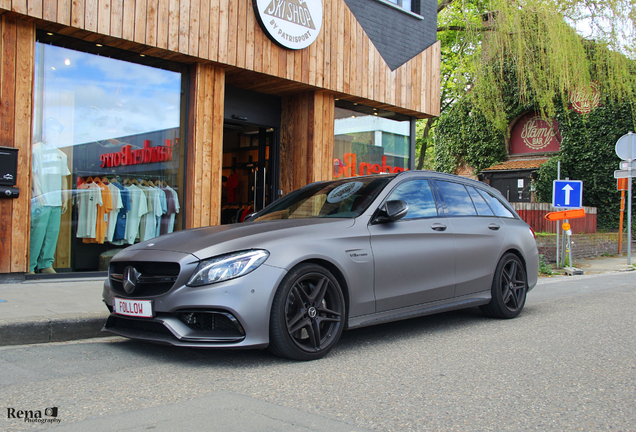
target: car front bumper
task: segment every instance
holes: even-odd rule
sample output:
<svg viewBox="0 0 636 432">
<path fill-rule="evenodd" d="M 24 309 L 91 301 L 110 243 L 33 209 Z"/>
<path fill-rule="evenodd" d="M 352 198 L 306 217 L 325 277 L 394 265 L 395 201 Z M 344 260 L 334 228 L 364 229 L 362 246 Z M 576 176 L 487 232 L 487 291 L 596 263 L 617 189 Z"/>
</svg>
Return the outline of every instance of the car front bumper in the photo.
<svg viewBox="0 0 636 432">
<path fill-rule="evenodd" d="M 109 280 L 105 281 L 103 291 L 103 299 L 111 313 L 103 330 L 125 337 L 159 343 L 189 347 L 234 348 L 253 348 L 264 347 L 269 344 L 269 320 L 272 303 L 276 290 L 286 273 L 286 270 L 264 264 L 252 273 L 236 279 L 200 287 L 190 287 L 183 285 L 173 288 L 165 294 L 152 297 L 132 298 L 114 293 L 111 289 Z M 112 313 L 113 297 L 134 300 L 152 300 L 153 318 L 138 318 Z"/>
</svg>

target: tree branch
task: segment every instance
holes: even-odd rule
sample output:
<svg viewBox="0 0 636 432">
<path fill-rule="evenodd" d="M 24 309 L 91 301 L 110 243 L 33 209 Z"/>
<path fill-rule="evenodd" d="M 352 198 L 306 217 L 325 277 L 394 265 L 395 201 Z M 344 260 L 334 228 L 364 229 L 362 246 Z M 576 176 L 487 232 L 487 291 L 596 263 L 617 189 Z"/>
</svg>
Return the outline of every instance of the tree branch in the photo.
<svg viewBox="0 0 636 432">
<path fill-rule="evenodd" d="M 454 1 L 455 0 L 443 0 L 442 2 L 438 4 L 437 12 L 438 14 L 442 11 Z"/>
<path fill-rule="evenodd" d="M 474 30 L 478 32 L 483 32 L 492 31 L 496 30 L 494 26 L 456 26 L 450 25 L 452 26 L 445 26 L 439 27 L 437 28 L 437 32 L 446 31 L 465 31 L 469 29 Z"/>
</svg>

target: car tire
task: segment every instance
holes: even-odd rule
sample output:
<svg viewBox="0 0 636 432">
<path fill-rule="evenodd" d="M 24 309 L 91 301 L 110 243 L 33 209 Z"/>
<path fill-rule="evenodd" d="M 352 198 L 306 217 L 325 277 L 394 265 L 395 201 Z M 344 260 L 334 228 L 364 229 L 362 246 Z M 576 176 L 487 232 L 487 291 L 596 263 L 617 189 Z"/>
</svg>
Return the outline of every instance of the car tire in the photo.
<svg viewBox="0 0 636 432">
<path fill-rule="evenodd" d="M 507 253 L 502 257 L 497 266 L 493 280 L 491 290 L 492 298 L 489 304 L 479 307 L 485 315 L 497 318 L 508 319 L 514 318 L 518 316 L 524 307 L 527 293 L 527 276 L 525 266 L 519 257 L 513 253 Z"/>
<path fill-rule="evenodd" d="M 307 263 L 296 266 L 288 273 L 281 283 L 274 297 L 270 319 L 270 339 L 269 350 L 277 356 L 294 360 L 307 361 L 323 358 L 337 344 L 345 325 L 345 302 L 341 287 L 336 278 L 325 268 L 317 264 Z"/>
</svg>

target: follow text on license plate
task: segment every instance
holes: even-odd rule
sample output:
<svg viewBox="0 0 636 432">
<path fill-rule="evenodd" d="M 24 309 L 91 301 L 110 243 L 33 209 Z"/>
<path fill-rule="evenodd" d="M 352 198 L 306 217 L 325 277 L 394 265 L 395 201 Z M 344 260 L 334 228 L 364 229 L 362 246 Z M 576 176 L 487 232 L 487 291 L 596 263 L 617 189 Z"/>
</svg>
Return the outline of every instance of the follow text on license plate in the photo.
<svg viewBox="0 0 636 432">
<path fill-rule="evenodd" d="M 148 300 L 130 300 L 117 298 L 113 298 L 113 312 L 117 314 L 136 317 L 144 317 L 151 318 L 153 317 L 152 306 L 152 301 Z"/>
</svg>

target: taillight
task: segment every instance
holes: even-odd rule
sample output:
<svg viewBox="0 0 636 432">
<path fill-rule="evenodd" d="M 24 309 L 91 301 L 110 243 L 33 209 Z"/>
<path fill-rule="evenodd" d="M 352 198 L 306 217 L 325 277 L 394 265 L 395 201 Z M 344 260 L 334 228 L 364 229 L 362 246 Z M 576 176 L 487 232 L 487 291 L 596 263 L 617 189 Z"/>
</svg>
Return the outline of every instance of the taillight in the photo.
<svg viewBox="0 0 636 432">
<path fill-rule="evenodd" d="M 536 240 L 536 235 L 532 227 L 529 226 L 529 228 L 535 240 Z"/>
</svg>

